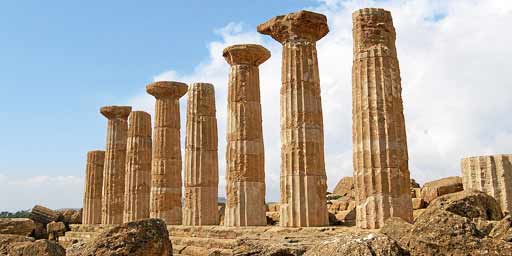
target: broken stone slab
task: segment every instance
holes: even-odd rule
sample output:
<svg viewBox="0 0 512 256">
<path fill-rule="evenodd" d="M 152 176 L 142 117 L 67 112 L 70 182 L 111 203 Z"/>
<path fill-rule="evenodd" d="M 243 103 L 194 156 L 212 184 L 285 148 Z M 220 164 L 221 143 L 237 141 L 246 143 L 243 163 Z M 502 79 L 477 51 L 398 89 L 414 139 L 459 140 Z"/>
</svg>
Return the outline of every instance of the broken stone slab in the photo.
<svg viewBox="0 0 512 256">
<path fill-rule="evenodd" d="M 428 204 L 436 198 L 443 195 L 458 192 L 463 190 L 463 185 L 461 177 L 456 176 L 454 177 L 449 177 L 440 179 L 425 183 L 421 191 L 421 198 Z"/>
<path fill-rule="evenodd" d="M 44 225 L 46 225 L 51 222 L 54 221 L 59 221 L 62 217 L 62 215 L 58 212 L 40 205 L 37 205 L 32 208 L 31 213 L 31 219 Z"/>
<path fill-rule="evenodd" d="M 34 221 L 30 219 L 26 218 L 0 218 L 0 234 L 7 234 L 27 236 L 31 236 L 36 228 L 36 225 Z"/>
</svg>

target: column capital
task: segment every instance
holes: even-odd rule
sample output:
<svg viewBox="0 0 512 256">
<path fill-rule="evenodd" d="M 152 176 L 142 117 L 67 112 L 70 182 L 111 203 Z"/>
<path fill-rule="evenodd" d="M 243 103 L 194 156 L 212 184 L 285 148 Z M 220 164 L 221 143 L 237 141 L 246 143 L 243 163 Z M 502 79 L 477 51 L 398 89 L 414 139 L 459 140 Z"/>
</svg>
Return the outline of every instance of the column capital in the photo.
<svg viewBox="0 0 512 256">
<path fill-rule="evenodd" d="M 131 106 L 105 106 L 101 108 L 100 109 L 100 113 L 108 119 L 120 118 L 123 119 L 127 120 L 128 117 L 131 112 L 132 108 Z"/>
<path fill-rule="evenodd" d="M 186 94 L 188 88 L 187 84 L 175 81 L 157 81 L 146 86 L 146 90 L 148 94 L 152 95 L 156 98 L 165 98 L 170 97 L 179 99 Z"/>
<path fill-rule="evenodd" d="M 274 17 L 266 22 L 258 25 L 257 30 L 260 33 L 269 35 L 276 40 L 283 43 L 291 39 L 304 39 L 316 42 L 325 36 L 329 31 L 326 15 L 303 10 L 301 11 L 287 14 Z"/>
<path fill-rule="evenodd" d="M 254 44 L 239 44 L 233 45 L 228 47 L 223 50 L 223 56 L 227 62 L 231 65 L 249 65 L 258 66 L 263 63 L 270 58 L 271 54 L 266 48 L 260 45 Z"/>
</svg>

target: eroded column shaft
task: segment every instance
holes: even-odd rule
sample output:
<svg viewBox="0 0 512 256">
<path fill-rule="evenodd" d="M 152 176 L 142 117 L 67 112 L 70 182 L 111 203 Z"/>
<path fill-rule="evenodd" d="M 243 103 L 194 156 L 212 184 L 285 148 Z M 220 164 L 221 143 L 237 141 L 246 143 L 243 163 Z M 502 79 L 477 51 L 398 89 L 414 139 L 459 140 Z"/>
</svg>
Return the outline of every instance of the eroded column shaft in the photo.
<svg viewBox="0 0 512 256">
<path fill-rule="evenodd" d="M 101 224 L 102 193 L 103 187 L 103 175 L 104 165 L 105 151 L 101 151 L 89 151 L 87 154 L 86 171 L 85 180 L 84 199 L 83 203 L 82 224 Z"/>
<path fill-rule="evenodd" d="M 504 212 L 512 213 L 512 155 L 493 155 L 491 156 L 481 156 L 464 158 L 461 162 L 464 190 L 468 190 L 472 189 L 482 191 L 494 197 L 498 202 Z"/>
<path fill-rule="evenodd" d="M 183 225 L 213 225 L 218 224 L 218 208 L 217 204 L 218 190 L 218 142 L 216 112 L 214 87 L 210 84 L 204 83 L 195 83 L 189 86 L 187 108 L 187 117 L 185 151 L 185 194 L 183 212 Z"/>
<path fill-rule="evenodd" d="M 407 221 L 412 221 L 412 208 L 410 192 L 410 176 L 408 166 L 408 154 L 401 91 L 401 84 L 400 73 L 395 45 L 396 36 L 390 12 L 380 9 L 371 8 L 359 10 L 353 13 L 354 56 L 352 76 L 353 132 L 353 151 L 354 173 L 357 200 L 356 215 L 357 226 L 361 228 L 381 228 L 386 219 L 392 217 L 399 217 Z"/>
<path fill-rule="evenodd" d="M 266 225 L 265 184 L 264 157 L 264 149 L 262 127 L 262 116 L 260 98 L 259 71 L 258 66 L 270 57 L 270 52 L 261 46 L 257 45 L 235 45 L 224 49 L 224 57 L 231 66 L 230 71 L 228 89 L 228 116 L 226 160 L 226 189 L 227 193 L 224 222 L 225 226 L 255 226 Z"/>
<path fill-rule="evenodd" d="M 326 206 L 326 188 L 327 190 L 324 156 L 324 144 L 323 123 L 319 76 L 316 46 L 316 42 L 328 33 L 326 16 L 306 11 L 302 11 L 284 16 L 279 16 L 259 26 L 257 31 L 268 34 L 283 44 L 282 65 L 281 110 L 281 177 L 280 226 L 323 226 L 328 224 L 328 216 Z"/>
<path fill-rule="evenodd" d="M 129 124 L 127 140 L 126 170 L 125 179 L 125 187 L 124 214 L 123 221 L 128 222 L 142 219 L 149 218 L 150 191 L 151 179 L 151 158 L 152 154 L 151 125 L 151 117 L 148 113 L 141 111 L 133 111 L 129 117 Z"/>
<path fill-rule="evenodd" d="M 108 118 L 107 139 L 105 156 L 103 180 L 102 220 L 101 224 L 121 224 L 123 220 L 124 196 L 125 170 L 126 150 L 128 123 L 127 118 L 131 111 L 131 107 L 110 106 L 101 109 L 101 113 Z"/>
<path fill-rule="evenodd" d="M 179 100 L 187 91 L 187 85 L 183 83 L 171 81 L 161 81 L 147 85 L 147 92 L 156 97 L 155 118 L 153 137 L 153 147 L 151 175 L 152 179 L 151 184 L 150 217 L 163 219 L 169 225 L 177 225 L 182 224 L 182 164 L 180 134 L 180 109 Z"/>
</svg>

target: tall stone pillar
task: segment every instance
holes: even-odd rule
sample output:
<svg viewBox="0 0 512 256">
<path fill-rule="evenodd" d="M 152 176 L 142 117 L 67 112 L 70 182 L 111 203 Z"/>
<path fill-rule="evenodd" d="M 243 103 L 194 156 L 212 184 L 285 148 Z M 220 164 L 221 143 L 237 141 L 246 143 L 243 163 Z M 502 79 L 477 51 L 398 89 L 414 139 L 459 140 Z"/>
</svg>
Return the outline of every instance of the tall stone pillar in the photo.
<svg viewBox="0 0 512 256">
<path fill-rule="evenodd" d="M 84 199 L 83 203 L 82 224 L 101 224 L 102 193 L 103 185 L 103 175 L 104 165 L 105 151 L 90 151 L 87 153 L 86 174 L 85 180 Z"/>
<path fill-rule="evenodd" d="M 356 11 L 352 15 L 353 21 L 354 54 L 352 75 L 353 147 L 353 157 L 357 207 L 356 208 L 356 225 L 361 228 L 381 228 L 385 220 L 391 217 L 399 217 L 407 221 L 412 221 L 412 207 L 410 191 L 410 176 L 408 166 L 408 153 L 401 90 L 401 79 L 395 44 L 396 35 L 390 12 L 382 9 L 369 8 Z"/>
<path fill-rule="evenodd" d="M 325 170 L 323 122 L 316 43 L 329 32 L 326 16 L 320 14 L 307 11 L 298 12 L 276 17 L 258 26 L 258 32 L 269 35 L 283 45 L 282 60 L 281 115 L 281 178 L 280 225 L 290 227 L 323 226 L 328 224 L 328 215 L 326 205 L 326 191 L 327 187 Z"/>
<path fill-rule="evenodd" d="M 151 115 L 142 111 L 132 111 L 129 117 L 129 123 L 127 141 L 127 145 L 126 162 L 124 210 L 123 221 L 128 222 L 142 219 L 149 218 L 150 191 L 151 181 L 151 158 L 152 154 L 151 125 Z"/>
<path fill-rule="evenodd" d="M 186 139 L 185 152 L 185 196 L 183 212 L 184 219 L 183 225 L 211 225 L 218 224 L 218 208 L 217 204 L 218 190 L 218 139 L 214 88 L 212 84 L 204 83 L 195 83 L 190 86 L 188 93 L 187 112 Z"/>
<path fill-rule="evenodd" d="M 224 49 L 223 56 L 231 66 L 230 71 L 228 89 L 228 114 L 226 168 L 226 184 L 227 198 L 225 210 L 224 225 L 229 226 L 253 226 L 266 225 L 265 184 L 264 157 L 264 149 L 262 129 L 262 116 L 260 100 L 259 70 L 258 66 L 270 58 L 270 52 L 260 45 L 246 44 L 244 45 L 234 45 Z"/>
<path fill-rule="evenodd" d="M 171 81 L 162 81 L 149 84 L 146 88 L 147 92 L 156 98 L 156 104 L 153 137 L 153 149 L 151 175 L 151 180 L 150 217 L 163 219 L 169 225 L 178 225 L 182 224 L 182 163 L 180 139 L 180 109 L 179 100 L 187 91 L 188 86 L 183 83 Z"/>
<path fill-rule="evenodd" d="M 499 203 L 502 209 L 506 213 L 512 213 L 512 157 L 511 153 L 506 155 L 500 155 L 480 156 L 464 158 L 461 162 L 463 181 L 464 190 L 468 190 L 472 189 L 482 191 L 494 197 Z"/>
<path fill-rule="evenodd" d="M 124 194 L 125 171 L 126 149 L 128 124 L 127 120 L 132 108 L 129 106 L 108 106 L 100 108 L 100 112 L 108 119 L 107 138 L 105 157 L 103 178 L 102 224 L 121 224 L 123 220 Z"/>
</svg>

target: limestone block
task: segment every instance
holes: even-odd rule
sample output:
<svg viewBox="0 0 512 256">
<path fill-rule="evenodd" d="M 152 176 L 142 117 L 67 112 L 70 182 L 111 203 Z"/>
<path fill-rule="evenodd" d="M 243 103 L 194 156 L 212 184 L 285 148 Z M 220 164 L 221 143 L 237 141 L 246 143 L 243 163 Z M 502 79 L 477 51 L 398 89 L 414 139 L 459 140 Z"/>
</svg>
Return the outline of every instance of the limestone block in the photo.
<svg viewBox="0 0 512 256">
<path fill-rule="evenodd" d="M 58 221 L 61 216 L 58 212 L 55 211 L 40 205 L 36 205 L 32 208 L 31 212 L 31 216 L 30 218 L 36 222 L 40 223 L 44 225 L 45 225 L 53 221 Z"/>
<path fill-rule="evenodd" d="M 357 226 L 361 228 L 368 228 L 372 229 L 382 227 L 386 219 L 392 217 L 399 217 L 407 221 L 412 221 L 412 205 L 410 187 L 411 182 L 408 166 L 408 152 L 401 90 L 401 83 L 400 72 L 395 45 L 396 34 L 390 12 L 382 9 L 372 8 L 366 8 L 355 11 L 352 15 L 354 47 L 353 48 L 352 95 L 353 116 L 353 145 L 354 175 L 357 198 Z"/>
<path fill-rule="evenodd" d="M 506 213 L 512 212 L 512 155 L 501 155 L 481 156 L 464 158 L 461 162 L 463 186 L 465 190 L 472 189 L 482 191 L 494 197 L 499 203 L 503 211 Z"/>
<path fill-rule="evenodd" d="M 462 177 L 448 177 L 437 180 L 425 183 L 421 191 L 421 198 L 428 204 L 435 199 L 440 196 L 447 194 L 458 192 L 463 190 Z"/>
<path fill-rule="evenodd" d="M 327 189 L 325 169 L 323 120 L 316 43 L 329 32 L 325 15 L 307 11 L 301 11 L 275 17 L 257 27 L 258 32 L 269 35 L 283 45 L 282 61 L 281 112 L 281 170 L 280 225 L 290 227 L 324 226 L 328 224 L 328 217 L 326 205 L 326 193 Z"/>
</svg>

